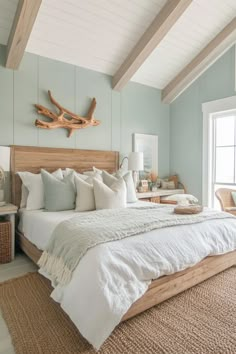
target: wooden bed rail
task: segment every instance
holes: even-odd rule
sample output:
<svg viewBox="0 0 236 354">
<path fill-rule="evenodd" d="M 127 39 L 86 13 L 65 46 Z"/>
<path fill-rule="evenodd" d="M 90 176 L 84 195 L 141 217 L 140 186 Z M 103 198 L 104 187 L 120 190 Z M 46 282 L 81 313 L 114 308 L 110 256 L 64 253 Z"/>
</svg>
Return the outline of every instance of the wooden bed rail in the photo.
<svg viewBox="0 0 236 354">
<path fill-rule="evenodd" d="M 236 265 L 236 250 L 223 255 L 211 256 L 204 259 L 196 265 L 171 275 L 163 276 L 156 280 L 152 281 L 146 293 L 134 303 L 123 317 L 121 322 L 129 319 L 162 302 L 190 288 L 215 275 L 235 265 Z M 31 259 L 36 264 L 42 253 L 38 248 L 31 243 L 24 235 L 19 232 L 17 234 L 18 244 L 20 247 Z"/>
</svg>

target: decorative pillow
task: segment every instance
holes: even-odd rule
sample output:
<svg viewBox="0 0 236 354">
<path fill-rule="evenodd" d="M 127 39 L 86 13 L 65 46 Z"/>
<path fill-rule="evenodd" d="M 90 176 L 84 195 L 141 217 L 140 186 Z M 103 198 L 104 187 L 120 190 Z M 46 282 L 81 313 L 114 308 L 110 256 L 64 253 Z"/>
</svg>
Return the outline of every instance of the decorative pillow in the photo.
<svg viewBox="0 0 236 354">
<path fill-rule="evenodd" d="M 132 178 L 132 173 L 133 172 L 129 171 L 128 172 L 121 169 L 118 171 L 117 171 L 116 175 L 117 179 L 119 177 L 123 177 L 124 180 L 126 184 L 127 192 L 127 202 L 129 203 L 133 203 L 138 201 L 136 194 L 133 177 Z"/>
<path fill-rule="evenodd" d="M 175 185 L 174 181 L 169 181 L 161 180 L 161 188 L 164 189 L 175 189 Z"/>
<path fill-rule="evenodd" d="M 232 197 L 235 205 L 236 205 L 236 190 L 235 192 L 231 192 Z"/>
<path fill-rule="evenodd" d="M 115 182 L 117 181 L 117 178 L 114 176 L 105 171 L 102 171 L 102 174 L 103 182 L 109 187 Z"/>
<path fill-rule="evenodd" d="M 76 200 L 76 211 L 87 211 L 94 210 L 96 209 L 95 204 L 94 188 L 93 185 L 84 180 L 78 176 L 75 176 L 74 179 L 77 193 Z"/>
<path fill-rule="evenodd" d="M 97 168 L 93 166 L 93 171 L 97 173 L 102 174 L 102 170 Z"/>
<path fill-rule="evenodd" d="M 91 178 L 96 178 L 101 181 L 103 181 L 101 172 L 99 171 L 101 170 L 96 169 L 96 172 L 95 170 L 93 171 L 86 171 L 82 174 L 84 175 Z"/>
<path fill-rule="evenodd" d="M 97 178 L 102 181 L 102 177 L 100 172 L 88 171 L 83 174 L 80 173 L 75 171 L 75 170 L 68 168 L 66 168 L 66 175 L 68 175 L 70 173 L 74 172 L 74 175 L 77 176 L 82 179 L 87 181 L 88 183 L 92 184 L 93 182 L 93 178 Z"/>
<path fill-rule="evenodd" d="M 44 207 L 44 186 L 42 181 L 41 174 L 34 174 L 30 172 L 17 172 L 17 173 L 20 177 L 24 186 L 24 189 L 22 185 L 22 194 L 21 207 L 26 207 L 27 210 L 34 210 L 43 209 Z M 52 175 L 59 179 L 63 179 L 63 175 L 61 169 L 59 169 L 52 173 Z"/>
<path fill-rule="evenodd" d="M 122 208 L 126 207 L 126 196 L 127 192 L 126 189 L 126 185 L 123 179 L 119 178 L 109 187 L 104 183 L 96 179 L 95 178 L 93 182 L 94 186 L 94 190 L 95 200 L 96 209 L 107 209 Z"/>
<path fill-rule="evenodd" d="M 74 178 L 74 174 L 73 172 L 66 176 L 62 179 L 58 179 L 46 171 L 42 169 L 41 171 L 42 179 L 44 187 L 44 194 L 45 208 L 49 211 L 57 211 L 70 210 L 74 209 L 75 205 L 75 195 Z"/>
<path fill-rule="evenodd" d="M 26 208 L 27 205 L 27 201 L 29 193 L 28 189 L 27 189 L 23 183 L 22 182 L 21 189 L 21 199 L 20 208 Z"/>
<path fill-rule="evenodd" d="M 128 203 L 132 203 L 137 201 L 137 199 L 134 184 L 131 171 L 123 171 L 119 170 L 114 176 L 105 171 L 102 172 L 102 177 L 105 184 L 110 187 L 114 182 L 118 180 L 118 178 L 123 178 L 126 184 L 127 194 L 127 198 L 126 198 Z"/>
<path fill-rule="evenodd" d="M 66 168 L 65 176 L 67 176 L 72 173 L 74 173 L 74 176 L 77 176 L 82 179 L 85 180 L 87 179 L 87 175 L 86 177 L 85 175 L 78 172 L 73 169 L 69 168 Z"/>
<path fill-rule="evenodd" d="M 181 202 L 187 201 L 191 204 L 196 204 L 198 203 L 198 199 L 194 196 L 189 194 L 176 194 L 168 196 L 165 197 L 161 197 L 161 199 L 173 201 L 178 202 L 176 203 Z"/>
</svg>

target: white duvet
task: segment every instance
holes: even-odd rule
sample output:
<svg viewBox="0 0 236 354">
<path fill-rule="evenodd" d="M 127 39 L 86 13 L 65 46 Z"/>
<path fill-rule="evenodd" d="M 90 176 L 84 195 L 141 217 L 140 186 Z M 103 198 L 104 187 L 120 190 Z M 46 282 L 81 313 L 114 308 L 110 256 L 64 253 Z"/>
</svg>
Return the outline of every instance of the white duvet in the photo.
<svg viewBox="0 0 236 354">
<path fill-rule="evenodd" d="M 100 245 L 90 249 L 80 262 L 73 275 L 71 282 L 63 288 L 57 286 L 51 295 L 54 300 L 60 302 L 61 306 L 75 324 L 81 333 L 96 349 L 100 347 L 116 326 L 132 304 L 145 293 L 151 281 L 163 275 L 174 273 L 194 265 L 208 256 L 222 254 L 236 249 L 236 217 L 231 219 L 213 220 L 206 222 L 184 226 L 176 226 L 151 231 L 151 232 Z M 57 224 L 66 218 L 73 216 L 74 211 L 57 213 L 33 212 L 24 212 L 22 218 L 21 229 L 29 239 L 42 250 Z M 32 229 L 37 229 L 36 234 Z"/>
</svg>

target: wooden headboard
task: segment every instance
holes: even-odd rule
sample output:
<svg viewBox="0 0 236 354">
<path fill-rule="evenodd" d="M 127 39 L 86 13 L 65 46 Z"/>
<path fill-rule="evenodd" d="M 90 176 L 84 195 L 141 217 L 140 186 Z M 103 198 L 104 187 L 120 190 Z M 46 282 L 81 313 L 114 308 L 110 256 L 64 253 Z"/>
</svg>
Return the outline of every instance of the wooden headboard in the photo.
<svg viewBox="0 0 236 354">
<path fill-rule="evenodd" d="M 93 166 L 107 171 L 111 173 L 116 171 L 118 169 L 119 161 L 119 152 L 113 151 L 83 150 L 75 149 L 53 148 L 18 146 L 11 146 L 11 173 L 12 195 L 12 203 L 18 206 L 20 205 L 21 195 L 21 181 L 19 177 L 16 173 L 22 171 L 28 171 L 34 173 L 39 173 L 42 167 L 43 168 L 50 172 L 54 171 L 59 168 L 72 168 L 81 173 L 85 171 L 91 170 Z"/>
</svg>

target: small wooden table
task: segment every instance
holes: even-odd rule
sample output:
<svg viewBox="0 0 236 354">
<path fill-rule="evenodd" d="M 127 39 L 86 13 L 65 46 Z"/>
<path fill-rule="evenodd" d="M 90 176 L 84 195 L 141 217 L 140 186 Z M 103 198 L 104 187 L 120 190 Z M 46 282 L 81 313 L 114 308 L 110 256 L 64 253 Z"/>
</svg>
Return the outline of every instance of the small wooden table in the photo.
<svg viewBox="0 0 236 354">
<path fill-rule="evenodd" d="M 168 190 L 159 188 L 157 191 L 153 192 L 151 191 L 142 193 L 138 193 L 136 194 L 138 199 L 140 200 L 152 202 L 156 203 L 160 203 L 161 197 L 177 194 L 184 194 L 184 189 L 168 189 Z"/>
<path fill-rule="evenodd" d="M 12 204 L 7 204 L 5 205 L 0 207 L 0 216 L 5 216 L 7 220 L 9 220 L 11 224 L 11 257 L 13 261 L 15 254 L 15 214 L 16 214 L 18 209 L 17 206 L 16 206 Z"/>
</svg>

